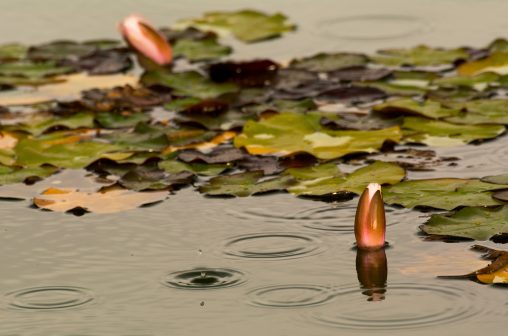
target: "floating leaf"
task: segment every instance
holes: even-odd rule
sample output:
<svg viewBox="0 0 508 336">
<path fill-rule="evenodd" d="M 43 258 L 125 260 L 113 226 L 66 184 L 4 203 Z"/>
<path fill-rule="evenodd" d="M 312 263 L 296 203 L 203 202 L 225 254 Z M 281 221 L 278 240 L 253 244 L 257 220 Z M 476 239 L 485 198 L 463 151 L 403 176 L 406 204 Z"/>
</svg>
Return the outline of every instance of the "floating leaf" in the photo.
<svg viewBox="0 0 508 336">
<path fill-rule="evenodd" d="M 416 66 L 437 66 L 452 63 L 461 59 L 468 59 L 469 55 L 465 48 L 450 49 L 432 48 L 424 45 L 420 45 L 409 49 L 387 49 L 379 51 L 379 55 L 370 58 L 375 62 L 386 65 L 393 66 L 413 65 Z"/>
<path fill-rule="evenodd" d="M 177 174 L 183 172 L 190 172 L 194 173 L 198 175 L 209 176 L 214 176 L 218 175 L 224 171 L 229 167 L 227 164 L 218 164 L 196 163 L 190 163 L 190 164 L 175 160 L 166 160 L 158 162 L 158 167 L 168 173 L 173 174 Z"/>
<path fill-rule="evenodd" d="M 70 72 L 71 69 L 67 67 L 62 67 L 57 65 L 53 62 L 43 62 L 35 63 L 28 61 L 19 61 L 15 62 L 4 63 L 0 64 L 0 76 L 14 76 L 23 77 L 27 79 L 39 79 L 45 77 L 59 75 L 64 74 Z"/>
<path fill-rule="evenodd" d="M 355 171 L 347 176 L 340 172 L 335 163 L 328 163 L 308 168 L 290 168 L 286 172 L 298 180 L 298 184 L 288 188 L 289 192 L 297 195 L 320 196 L 348 192 L 360 194 L 369 183 L 392 184 L 399 182 L 405 177 L 405 170 L 396 164 L 378 161 Z"/>
<path fill-rule="evenodd" d="M 0 185 L 10 184 L 15 183 L 24 182 L 28 181 L 32 183 L 36 181 L 40 180 L 53 174 L 58 170 L 56 167 L 48 166 L 28 168 L 17 168 L 2 166 L 0 164 Z"/>
<path fill-rule="evenodd" d="M 8 61 L 17 60 L 25 58 L 28 47 L 24 45 L 17 43 L 7 43 L 9 44 L 4 44 L 0 45 L 0 60 L 3 61 Z"/>
<path fill-rule="evenodd" d="M 69 212 L 80 216 L 86 212 L 102 213 L 100 214 L 119 212 L 159 202 L 165 199 L 168 195 L 168 191 L 140 192 L 136 192 L 117 187 L 109 187 L 97 192 L 83 192 L 73 189 L 62 189 L 50 188 L 45 190 L 41 195 L 34 198 L 33 203 L 39 208 L 59 212 Z"/>
<path fill-rule="evenodd" d="M 335 80 L 343 82 L 360 81 L 375 81 L 380 80 L 392 74 L 391 70 L 383 68 L 370 68 L 361 65 L 357 65 L 333 71 L 328 73 L 328 79 Z"/>
<path fill-rule="evenodd" d="M 118 182 L 122 186 L 131 190 L 139 191 L 148 190 L 174 189 L 192 183 L 194 180 L 194 173 L 187 171 L 183 171 L 169 175 L 166 171 L 150 166 L 138 166 L 124 173 Z"/>
<path fill-rule="evenodd" d="M 473 88 L 479 91 L 483 91 L 490 84 L 494 83 L 498 81 L 500 77 L 498 74 L 491 72 L 483 72 L 473 76 L 466 75 L 445 77 L 438 78 L 433 81 L 433 84 L 438 85 L 444 87 L 452 87 L 463 86 Z"/>
<path fill-rule="evenodd" d="M 60 135 L 56 136 L 53 134 L 37 138 L 29 137 L 20 139 L 15 148 L 18 164 L 23 166 L 32 167 L 40 166 L 44 164 L 50 164 L 57 167 L 76 169 L 84 167 L 108 153 L 120 150 L 120 147 L 109 143 L 87 140 L 85 136 L 76 133 L 69 135 Z"/>
<path fill-rule="evenodd" d="M 43 44 L 30 48 L 28 52 L 28 58 L 35 60 L 46 60 L 59 61 L 65 59 L 76 59 L 80 57 L 90 55 L 97 49 L 93 44 L 89 44 L 79 43 L 72 41 L 55 41 L 49 43 Z"/>
<path fill-rule="evenodd" d="M 434 214 L 421 228 L 426 234 L 445 236 L 449 236 L 479 240 L 486 240 L 498 234 L 508 233 L 508 206 L 494 207 L 496 208 L 474 207 L 466 207 L 450 214 Z"/>
<path fill-rule="evenodd" d="M 290 113 L 282 113 L 258 122 L 250 120 L 244 126 L 243 133 L 236 137 L 234 143 L 236 147 L 245 147 L 250 154 L 259 155 L 269 154 L 283 156 L 299 152 L 306 152 L 320 159 L 331 159 L 340 157 L 350 153 L 363 152 L 375 152 L 387 140 L 398 142 L 401 136 L 399 127 L 393 127 L 381 130 L 369 131 L 333 131 L 325 129 L 320 125 L 320 116 L 316 114 L 301 115 Z"/>
<path fill-rule="evenodd" d="M 36 114 L 25 120 L 20 124 L 9 126 L 9 129 L 24 131 L 36 136 L 40 135 L 51 128 L 62 127 L 70 129 L 85 128 L 92 128 L 94 125 L 94 118 L 91 113 L 82 112 L 66 117 L 57 118 L 51 115 L 45 114 Z"/>
<path fill-rule="evenodd" d="M 295 29 L 295 25 L 288 23 L 286 16 L 280 13 L 269 15 L 259 11 L 253 10 L 241 10 L 234 12 L 225 12 L 218 11 L 205 13 L 203 17 L 189 20 L 185 20 L 179 23 L 186 26 L 193 26 L 207 30 L 228 30 L 238 39 L 249 43 L 279 36 L 283 33 L 291 31 Z"/>
<path fill-rule="evenodd" d="M 189 150 L 181 152 L 178 156 L 178 159 L 184 162 L 189 163 L 194 163 L 198 162 L 211 164 L 226 163 L 230 163 L 241 160 L 246 156 L 244 152 L 236 148 L 228 147 L 219 147 L 214 149 L 209 153 L 204 153 L 194 150 Z"/>
<path fill-rule="evenodd" d="M 492 72 L 503 75 L 508 74 L 508 52 L 495 52 L 488 56 L 487 58 L 475 61 L 464 63 L 459 66 L 457 70 L 459 75 L 469 76 L 476 75 L 486 72 Z"/>
<path fill-rule="evenodd" d="M 271 60 L 265 59 L 260 59 L 247 62 L 224 62 L 212 64 L 209 68 L 209 74 L 211 79 L 216 82 L 233 82 L 243 87 L 262 87 L 267 86 L 273 83 L 279 69 L 279 65 Z"/>
<path fill-rule="evenodd" d="M 405 139 L 409 142 L 423 143 L 432 146 L 451 146 L 469 143 L 476 140 L 481 140 L 495 138 L 505 132 L 505 127 L 498 125 L 460 125 L 447 122 L 416 117 L 405 117 L 402 127 L 405 133 Z"/>
<path fill-rule="evenodd" d="M 290 64 L 290 68 L 306 70 L 314 72 L 330 72 L 355 66 L 362 66 L 368 63 L 368 57 L 362 54 L 348 53 L 320 53 L 309 57 L 293 60 Z"/>
<path fill-rule="evenodd" d="M 377 88 L 370 87 L 366 86 L 349 86 L 347 87 L 341 87 L 323 91 L 318 94 L 317 99 L 322 103 L 340 103 L 350 105 L 367 103 L 385 98 L 386 96 L 385 92 Z"/>
<path fill-rule="evenodd" d="M 199 192 L 212 196 L 233 196 L 244 197 L 252 195 L 274 191 L 284 190 L 294 182 L 290 176 L 281 176 L 268 180 L 259 181 L 263 176 L 263 172 L 259 171 L 251 171 L 253 172 L 248 172 L 222 176 L 218 176 L 211 179 L 204 185 L 199 188 Z"/>
<path fill-rule="evenodd" d="M 456 104 L 457 107 L 464 111 L 458 115 L 446 118 L 444 120 L 455 123 L 476 125 L 479 124 L 495 124 L 504 125 L 508 124 L 508 100 L 479 99 Z"/>
<path fill-rule="evenodd" d="M 389 114 L 401 114 L 418 115 L 433 119 L 438 119 L 456 115 L 460 112 L 458 110 L 450 109 L 445 107 L 436 101 L 428 100 L 421 102 L 411 99 L 397 99 L 395 100 L 391 100 L 373 107 L 373 110 L 380 113 Z"/>
<path fill-rule="evenodd" d="M 232 50 L 231 47 L 219 44 L 216 38 L 208 38 L 200 40 L 184 39 L 178 39 L 173 47 L 174 56 L 177 57 L 181 56 L 187 59 L 192 62 L 207 61 L 217 59 L 230 54 Z"/>
<path fill-rule="evenodd" d="M 477 179 L 439 178 L 435 179 L 429 179 L 405 181 L 394 185 L 383 188 L 383 195 L 384 201 L 388 204 L 398 204 L 408 208 L 412 208 L 418 206 L 432 207 L 438 209 L 451 210 L 461 206 L 490 206 L 502 204 L 492 198 L 492 191 L 501 189 L 508 188 L 508 185 L 500 185 L 483 182 Z"/>
<path fill-rule="evenodd" d="M 172 73 L 160 71 L 152 71 L 146 73 L 141 77 L 141 81 L 146 85 L 150 86 L 155 85 L 160 85 L 172 88 L 175 95 L 179 95 L 199 98 L 204 99 L 211 98 L 215 98 L 223 94 L 237 91 L 238 89 L 236 85 L 231 83 L 214 83 L 197 72 L 192 71 L 177 73 Z"/>
<path fill-rule="evenodd" d="M 131 113 L 127 112 L 121 113 L 105 112 L 101 112 L 96 114 L 95 118 L 100 125 L 105 128 L 113 128 L 111 129 L 120 128 L 125 128 L 137 126 L 136 125 L 141 122 L 148 122 L 150 119 L 149 115 L 140 112 L 136 113 Z"/>
</svg>

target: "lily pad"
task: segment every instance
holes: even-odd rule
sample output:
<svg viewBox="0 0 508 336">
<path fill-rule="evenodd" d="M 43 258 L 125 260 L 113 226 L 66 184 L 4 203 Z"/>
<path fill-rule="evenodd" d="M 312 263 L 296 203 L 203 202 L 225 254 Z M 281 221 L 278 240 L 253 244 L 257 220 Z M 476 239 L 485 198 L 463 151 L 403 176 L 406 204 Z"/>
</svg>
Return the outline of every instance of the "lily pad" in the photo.
<svg viewBox="0 0 508 336">
<path fill-rule="evenodd" d="M 218 175 L 227 169 L 228 169 L 229 165 L 225 164 L 218 164 L 196 163 L 185 163 L 177 160 L 173 160 L 169 159 L 169 160 L 160 161 L 158 164 L 158 167 L 168 173 L 173 174 L 177 174 L 183 172 L 191 172 L 197 175 L 210 176 L 214 176 Z"/>
<path fill-rule="evenodd" d="M 486 240 L 498 234 L 508 233 L 508 206 L 501 206 L 496 208 L 474 207 L 466 207 L 450 214 L 434 214 L 421 228 L 425 233 L 433 235 L 449 236 L 474 239 L 477 240 Z"/>
<path fill-rule="evenodd" d="M 251 172 L 239 173 L 231 175 L 218 176 L 211 179 L 204 185 L 199 188 L 200 192 L 210 196 L 231 196 L 244 197 L 268 192 L 285 190 L 295 182 L 291 176 L 281 176 L 266 180 L 260 181 L 263 176 L 263 171 L 253 171 Z"/>
<path fill-rule="evenodd" d="M 508 52 L 495 52 L 488 56 L 487 58 L 475 61 L 464 63 L 459 66 L 457 70 L 458 74 L 464 76 L 466 75 L 471 76 L 480 74 L 486 72 L 491 72 L 499 74 L 504 75 L 508 74 Z"/>
<path fill-rule="evenodd" d="M 184 39 L 178 39 L 173 47 L 174 56 L 177 57 L 181 56 L 192 62 L 207 61 L 217 59 L 230 54 L 233 48 L 219 44 L 216 38 L 209 38 L 200 40 Z"/>
<path fill-rule="evenodd" d="M 298 180 L 298 184 L 288 188 L 289 192 L 296 195 L 319 196 L 349 192 L 357 194 L 361 194 L 365 188 L 369 183 L 392 184 L 399 182 L 405 177 L 405 170 L 396 164 L 378 161 L 359 169 L 348 175 L 340 172 L 335 163 L 328 163 L 308 168 L 290 168 L 286 172 Z"/>
<path fill-rule="evenodd" d="M 450 49 L 432 48 L 424 45 L 420 45 L 409 49 L 387 49 L 379 51 L 379 55 L 371 57 L 374 62 L 386 65 L 393 66 L 413 65 L 414 66 L 436 66 L 453 63 L 458 60 L 464 59 L 464 60 L 469 58 L 469 54 L 465 48 Z"/>
<path fill-rule="evenodd" d="M 454 87 L 461 86 L 473 88 L 479 91 L 482 91 L 491 84 L 495 83 L 499 80 L 500 76 L 498 74 L 491 72 L 483 72 L 474 76 L 466 75 L 462 75 L 446 77 L 442 77 L 434 80 L 432 84 L 438 85 L 444 87 Z"/>
<path fill-rule="evenodd" d="M 244 147 L 250 154 L 259 155 L 268 154 L 282 156 L 300 152 L 305 152 L 311 154 L 320 159 L 334 159 L 352 153 L 365 152 L 369 153 L 377 151 L 387 140 L 398 142 L 402 136 L 400 130 L 397 126 L 380 130 L 368 131 L 334 131 L 323 128 L 320 124 L 321 115 L 317 114 L 308 114 L 304 115 L 289 113 L 281 113 L 270 118 L 259 121 L 249 120 L 245 125 L 241 134 L 236 137 L 234 143 L 236 147 Z"/>
<path fill-rule="evenodd" d="M 120 185 L 130 190 L 140 191 L 149 190 L 161 190 L 174 189 L 192 183 L 194 180 L 194 173 L 187 171 L 183 171 L 171 174 L 169 174 L 165 171 L 153 166 L 137 166 L 122 175 L 118 182 Z"/>
<path fill-rule="evenodd" d="M 211 98 L 215 98 L 223 94 L 238 91 L 238 87 L 234 84 L 230 83 L 215 83 L 211 81 L 197 72 L 192 71 L 177 73 L 173 73 L 162 71 L 152 71 L 144 74 L 141 78 L 142 83 L 149 86 L 156 85 L 160 85 L 172 88 L 175 95 L 194 97 L 204 99 Z"/>
<path fill-rule="evenodd" d="M 101 214 L 118 212 L 133 209 L 138 207 L 157 203 L 168 197 L 168 191 L 136 192 L 113 186 L 114 187 L 105 188 L 97 192 L 84 192 L 73 189 L 63 189 L 51 188 L 47 189 L 40 195 L 33 199 L 34 205 L 42 209 L 58 212 L 68 212 L 78 215 L 82 215 L 87 212 L 99 213 Z"/>
<path fill-rule="evenodd" d="M 404 131 L 406 141 L 426 144 L 430 146 L 444 147 L 465 144 L 478 140 L 483 140 L 497 137 L 505 132 L 505 127 L 500 125 L 459 125 L 443 121 L 433 120 L 417 117 L 405 117 L 402 127 Z"/>
<path fill-rule="evenodd" d="M 58 168 L 51 166 L 47 166 L 28 168 L 17 168 L 2 166 L 0 164 L 0 185 L 24 182 L 28 182 L 32 183 L 38 180 L 40 180 L 53 174 L 58 171 Z"/>
<path fill-rule="evenodd" d="M 446 118 L 444 119 L 447 121 L 460 124 L 469 124 L 473 125 L 482 124 L 493 124 L 504 125 L 508 124 L 508 100 L 479 99 L 456 104 L 457 107 L 464 111 L 458 115 Z"/>
<path fill-rule="evenodd" d="M 457 115 L 459 111 L 442 106 L 438 101 L 426 100 L 422 102 L 417 101 L 413 99 L 405 98 L 407 99 L 401 99 L 391 100 L 373 107 L 373 110 L 379 113 L 388 114 L 394 114 L 417 115 L 433 119 L 437 119 Z"/>
<path fill-rule="evenodd" d="M 290 68 L 306 70 L 314 72 L 330 72 L 355 66 L 362 66 L 368 63 L 368 57 L 362 54 L 348 53 L 318 53 L 318 54 L 305 58 L 293 60 L 290 64 Z"/>
<path fill-rule="evenodd" d="M 113 129 L 120 128 L 127 128 L 136 126 L 139 122 L 148 122 L 150 119 L 149 115 L 139 112 L 135 113 L 125 112 L 121 113 L 105 112 L 101 112 L 96 114 L 95 118 L 100 125 L 105 128 L 109 128 Z"/>
<path fill-rule="evenodd" d="M 383 188 L 383 195 L 384 201 L 388 204 L 398 204 L 408 208 L 413 208 L 417 206 L 430 207 L 438 209 L 451 210 L 463 206 L 489 206 L 498 205 L 502 203 L 492 198 L 492 191 L 508 188 L 508 185 L 502 185 L 483 182 L 477 179 L 441 178 L 429 179 L 405 181 L 394 185 Z"/>
<path fill-rule="evenodd" d="M 288 22 L 286 16 L 280 13 L 270 15 L 256 10 L 241 10 L 228 12 L 224 11 L 218 11 L 205 13 L 203 17 L 194 19 L 181 21 L 180 24 L 186 26 L 191 26 L 206 30 L 228 30 L 238 39 L 248 43 L 255 42 L 279 36 L 283 33 L 291 31 L 295 29 L 295 25 Z"/>
<path fill-rule="evenodd" d="M 85 136 L 75 133 L 76 134 L 54 136 L 54 134 L 43 136 L 38 138 L 30 137 L 20 139 L 15 148 L 18 164 L 27 167 L 36 167 L 45 164 L 50 164 L 57 167 L 76 169 L 84 167 L 108 153 L 117 151 L 122 148 L 112 144 L 90 140 Z"/>
<path fill-rule="evenodd" d="M 10 126 L 7 128 L 18 131 L 24 131 L 36 136 L 40 135 L 52 128 L 61 127 L 70 129 L 85 128 L 92 128 L 94 125 L 94 117 L 91 113 L 82 112 L 66 117 L 57 118 L 51 115 L 44 113 L 40 114 L 36 114 L 25 120 L 20 124 Z"/>
<path fill-rule="evenodd" d="M 17 60 L 25 58 L 28 47 L 22 44 L 16 43 L 7 43 L 9 44 L 4 44 L 0 45 L 0 60 L 3 61 L 10 61 Z"/>
</svg>

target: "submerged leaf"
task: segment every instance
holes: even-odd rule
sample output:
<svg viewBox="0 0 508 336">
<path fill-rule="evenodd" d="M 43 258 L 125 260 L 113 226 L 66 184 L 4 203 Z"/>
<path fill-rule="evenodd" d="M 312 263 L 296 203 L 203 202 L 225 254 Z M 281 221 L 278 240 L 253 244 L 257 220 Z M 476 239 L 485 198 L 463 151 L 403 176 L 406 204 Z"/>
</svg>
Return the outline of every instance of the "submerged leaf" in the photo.
<svg viewBox="0 0 508 336">
<path fill-rule="evenodd" d="M 101 213 L 101 214 L 119 212 L 159 202 L 165 199 L 168 195 L 168 191 L 140 192 L 136 192 L 116 187 L 110 187 L 97 192 L 84 192 L 73 189 L 61 189 L 51 188 L 47 189 L 40 195 L 33 199 L 34 205 L 42 209 L 58 212 L 69 212 L 80 216 L 86 212 Z"/>
<path fill-rule="evenodd" d="M 463 206 L 490 206 L 502 204 L 492 198 L 492 191 L 508 188 L 508 185 L 502 185 L 483 182 L 477 179 L 439 178 L 434 179 L 429 179 L 405 181 L 394 185 L 383 188 L 383 195 L 384 201 L 388 204 L 398 204 L 408 208 L 412 208 L 418 206 L 430 207 L 438 209 L 451 210 Z"/>
<path fill-rule="evenodd" d="M 203 17 L 189 20 L 182 21 L 181 24 L 188 26 L 192 26 L 205 29 L 216 30 L 226 29 L 230 31 L 236 38 L 249 43 L 279 36 L 283 33 L 291 31 L 295 29 L 294 25 L 287 22 L 287 17 L 280 13 L 269 15 L 259 11 L 253 10 L 241 10 L 234 12 L 224 12 L 218 11 L 205 13 Z"/>
<path fill-rule="evenodd" d="M 283 156 L 300 152 L 306 152 L 320 159 L 334 159 L 351 153 L 364 152 L 376 152 L 387 140 L 398 142 L 401 136 L 399 127 L 393 127 L 381 130 L 367 131 L 333 131 L 325 129 L 320 125 L 320 116 L 313 114 L 302 115 L 290 113 L 282 113 L 258 122 L 249 120 L 245 125 L 242 133 L 236 137 L 234 143 L 236 147 L 245 147 L 250 154 L 259 155 L 269 154 Z"/>
</svg>

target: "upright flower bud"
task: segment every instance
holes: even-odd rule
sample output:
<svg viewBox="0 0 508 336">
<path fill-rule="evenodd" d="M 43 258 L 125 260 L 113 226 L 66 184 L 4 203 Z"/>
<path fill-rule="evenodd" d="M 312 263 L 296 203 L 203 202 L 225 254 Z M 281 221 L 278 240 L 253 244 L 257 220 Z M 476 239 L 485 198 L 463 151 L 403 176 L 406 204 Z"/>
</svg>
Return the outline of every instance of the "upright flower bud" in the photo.
<svg viewBox="0 0 508 336">
<path fill-rule="evenodd" d="M 172 62 L 172 50 L 167 40 L 159 32 L 143 19 L 134 15 L 131 15 L 120 22 L 119 29 L 127 43 L 141 55 L 149 59 L 159 65 L 166 65 Z"/>
<path fill-rule="evenodd" d="M 370 183 L 360 197 L 356 213 L 354 230 L 356 239 L 357 247 L 364 250 L 373 250 L 383 248 L 385 244 L 385 235 L 386 227 L 385 212 L 381 192 L 381 186 L 377 183 Z"/>
</svg>

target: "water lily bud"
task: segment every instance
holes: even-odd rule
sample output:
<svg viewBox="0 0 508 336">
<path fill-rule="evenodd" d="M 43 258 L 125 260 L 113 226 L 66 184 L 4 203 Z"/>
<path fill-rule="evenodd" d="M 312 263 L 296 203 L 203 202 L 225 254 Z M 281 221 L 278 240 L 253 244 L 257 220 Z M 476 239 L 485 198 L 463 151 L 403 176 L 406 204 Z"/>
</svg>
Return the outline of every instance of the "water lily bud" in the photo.
<svg viewBox="0 0 508 336">
<path fill-rule="evenodd" d="M 381 193 L 381 186 L 377 183 L 370 183 L 360 197 L 356 213 L 354 230 L 356 239 L 357 247 L 360 249 L 373 250 L 382 248 L 385 244 L 386 223 L 384 206 Z"/>
<path fill-rule="evenodd" d="M 131 15 L 120 22 L 119 29 L 127 43 L 140 54 L 159 65 L 166 65 L 172 62 L 172 50 L 167 40 L 159 32 L 143 19 L 137 16 Z"/>
</svg>

